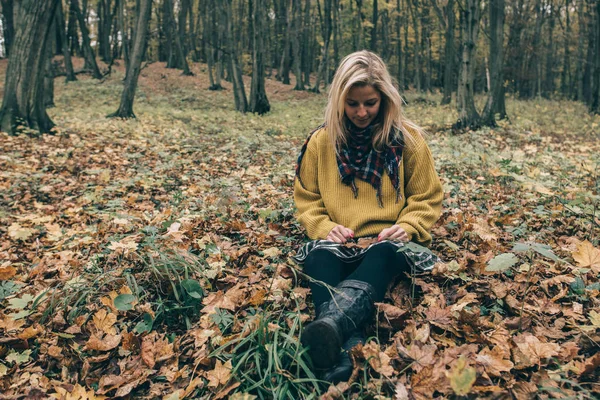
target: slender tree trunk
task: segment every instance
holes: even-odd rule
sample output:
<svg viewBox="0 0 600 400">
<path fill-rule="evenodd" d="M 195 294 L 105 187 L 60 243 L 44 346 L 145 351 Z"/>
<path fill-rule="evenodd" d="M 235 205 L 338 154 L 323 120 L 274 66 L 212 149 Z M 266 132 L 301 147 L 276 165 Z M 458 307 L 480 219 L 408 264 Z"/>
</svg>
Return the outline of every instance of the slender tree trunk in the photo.
<svg viewBox="0 0 600 400">
<path fill-rule="evenodd" d="M 281 56 L 278 74 L 279 78 L 283 84 L 290 84 L 290 80 L 289 75 L 291 67 L 290 52 L 291 54 L 291 46 L 292 16 L 288 12 L 288 0 L 282 0 L 282 9 L 285 14 L 286 27 L 283 33 L 284 41 L 283 46 L 283 50 Z"/>
<path fill-rule="evenodd" d="M 596 44 L 595 23 L 593 1 L 595 0 L 587 0 L 587 11 L 586 15 L 587 19 L 587 32 L 588 36 L 587 47 L 587 52 L 583 75 L 583 101 L 588 105 L 592 103 L 592 99 L 594 83 L 594 68 Z"/>
<path fill-rule="evenodd" d="M 252 17 L 253 21 L 253 66 L 250 101 L 250 107 L 249 111 L 261 115 L 267 113 L 270 109 L 270 105 L 266 94 L 265 85 L 264 46 L 264 33 L 262 29 L 263 24 L 266 17 L 265 6 L 265 0 L 254 0 Z M 297 74 L 297 82 L 302 82 L 300 73 Z M 299 56 L 298 61 L 294 64 L 298 65 L 299 72 Z M 297 34 L 300 32 L 296 32 L 295 36 L 297 42 Z"/>
<path fill-rule="evenodd" d="M 58 0 L 41 1 L 35 0 L 20 0 L 16 22 L 16 31 L 5 77 L 4 94 L 2 106 L 0 110 L 0 130 L 12 134 L 17 134 L 22 125 L 41 132 L 49 132 L 54 125 L 46 111 L 43 88 L 46 61 L 48 39 Z"/>
<path fill-rule="evenodd" d="M 116 112 L 107 117 L 128 118 L 135 118 L 133 107 L 138 80 L 141 70 L 141 65 L 144 55 L 146 47 L 147 32 L 151 14 L 152 0 L 140 0 L 139 13 L 137 20 L 131 57 L 121 98 L 120 106 Z"/>
<path fill-rule="evenodd" d="M 579 0 L 577 4 L 579 29 L 578 32 L 578 39 L 576 71 L 575 76 L 577 80 L 576 91 L 574 94 L 575 100 L 583 101 L 583 77 L 584 48 L 585 31 L 584 4 L 584 0 Z"/>
<path fill-rule="evenodd" d="M 302 17 L 301 0 L 292 0 L 292 16 L 294 29 L 292 35 L 293 63 L 294 74 L 296 79 L 296 84 L 294 90 L 305 90 L 303 83 L 302 72 L 302 61 L 300 45 L 300 38 L 302 30 L 301 23 Z M 260 2 L 264 8 L 264 0 Z M 262 24 L 258 18 L 256 21 Z M 255 28 L 255 31 L 261 31 Z M 261 16 L 265 14 L 261 12 Z M 262 39 L 261 42 L 261 47 L 262 45 Z M 255 42 L 254 46 L 256 46 Z"/>
<path fill-rule="evenodd" d="M 232 0 L 224 0 L 222 11 L 224 13 L 223 18 L 225 25 L 225 41 L 227 45 L 227 51 L 229 54 L 229 66 L 231 73 L 231 78 L 233 86 L 235 105 L 237 110 L 244 113 L 248 111 L 248 104 L 243 82 L 241 69 L 239 65 L 235 48 L 232 29 Z"/>
<path fill-rule="evenodd" d="M 66 30 L 64 17 L 62 7 L 62 2 L 59 1 L 55 15 L 56 23 L 57 28 L 61 37 L 62 51 L 64 58 L 66 74 L 66 82 L 78 81 L 75 75 L 68 43 L 66 35 Z"/>
<path fill-rule="evenodd" d="M 101 74 L 96 61 L 95 55 L 90 43 L 89 32 L 86 24 L 84 15 L 79 7 L 79 3 L 78 0 L 71 0 L 71 4 L 78 20 L 80 29 L 82 34 L 83 47 L 85 59 L 87 65 L 91 70 L 93 78 L 98 79 L 102 79 L 102 74 Z"/>
<path fill-rule="evenodd" d="M 310 56 L 310 52 L 312 40 L 312 37 L 310 28 L 311 24 L 310 15 L 310 0 L 306 0 L 304 8 L 304 17 L 302 25 L 302 34 L 303 38 L 302 53 L 302 66 L 304 78 L 304 85 L 310 88 L 310 75 L 312 63 L 312 59 Z"/>
<path fill-rule="evenodd" d="M 402 23 L 401 18 L 401 0 L 396 0 L 396 9 L 397 13 L 396 18 L 396 38 L 397 68 L 397 76 L 399 89 L 402 91 L 404 83 L 404 66 L 402 62 L 403 60 L 402 44 L 401 35 L 401 27 Z"/>
<path fill-rule="evenodd" d="M 570 92 L 571 79 L 570 48 L 571 29 L 570 24 L 570 0 L 565 0 L 565 15 L 566 19 L 565 23 L 564 44 L 564 51 L 563 66 L 561 74 L 561 85 L 560 90 L 563 97 L 570 97 L 571 93 Z"/>
<path fill-rule="evenodd" d="M 422 79 L 423 89 L 424 92 L 429 92 L 431 88 L 431 76 L 432 72 L 431 67 L 431 57 L 430 34 L 430 27 L 429 8 L 426 2 L 423 2 L 421 6 L 420 18 L 421 34 L 421 48 L 423 52 L 422 55 L 423 55 L 425 70 L 424 79 Z"/>
<path fill-rule="evenodd" d="M 594 15 L 595 40 L 594 41 L 595 45 L 594 58 L 594 77 L 592 91 L 592 98 L 590 104 L 590 112 L 596 114 L 600 114 L 600 3 L 596 1 L 596 7 L 591 9 L 591 10 Z"/>
<path fill-rule="evenodd" d="M 466 0 L 461 11 L 461 61 L 459 73 L 459 82 L 457 94 L 458 121 L 453 125 L 453 129 L 460 130 L 467 128 L 476 129 L 480 126 L 480 117 L 475 107 L 473 94 L 474 72 L 474 59 L 478 34 L 480 18 L 480 7 L 479 0 Z"/>
<path fill-rule="evenodd" d="M 546 37 L 547 37 L 546 55 L 546 72 L 543 93 L 545 97 L 551 97 L 555 90 L 555 78 L 554 67 L 555 63 L 554 44 L 555 25 L 556 15 L 555 4 L 552 0 L 548 0 L 545 6 L 547 17 L 549 20 L 549 25 Z"/>
<path fill-rule="evenodd" d="M 443 97 L 441 103 L 443 105 L 450 104 L 455 84 L 454 76 L 456 52 L 455 51 L 455 25 L 454 0 L 448 0 L 447 4 L 443 7 L 443 12 L 438 8 L 436 3 L 432 0 L 432 3 L 437 14 L 444 31 L 444 37 L 445 41 L 444 46 L 444 57 L 443 88 Z"/>
<path fill-rule="evenodd" d="M 68 7 L 68 20 L 67 35 L 69 43 L 69 48 L 70 52 L 73 56 L 77 56 L 81 57 L 82 53 L 81 48 L 79 42 L 79 36 L 77 26 L 78 23 L 77 18 L 77 14 L 75 11 L 74 5 L 72 1 L 70 1 Z"/>
<path fill-rule="evenodd" d="M 503 81 L 503 38 L 504 16 L 504 0 L 491 0 L 489 4 L 490 36 L 490 58 L 491 88 L 482 116 L 482 124 L 491 127 L 496 126 L 495 114 L 500 114 L 501 119 L 506 118 Z"/>
<path fill-rule="evenodd" d="M 388 63 L 391 57 L 392 51 L 392 47 L 390 43 L 391 34 L 389 27 L 389 14 L 388 10 L 389 4 L 389 0 L 386 0 L 386 6 L 381 13 L 382 37 L 382 50 L 381 55 L 384 61 Z"/>
<path fill-rule="evenodd" d="M 5 53 L 5 57 L 9 57 L 15 33 L 14 20 L 14 9 L 13 0 L 1 0 L 2 10 L 3 35 L 4 41 Z"/>
<path fill-rule="evenodd" d="M 338 0 L 333 0 L 332 8 L 333 14 L 332 12 L 333 44 L 333 57 L 334 69 L 339 65 L 340 59 L 340 41 L 342 36 L 340 30 L 340 1 Z M 328 77 L 328 83 L 330 80 Z M 329 73 L 327 76 L 330 77 Z"/>
<path fill-rule="evenodd" d="M 372 26 L 371 31 L 371 42 L 370 47 L 371 51 L 376 52 L 377 52 L 377 33 L 378 11 L 378 2 L 377 0 L 373 0 Z"/>
<path fill-rule="evenodd" d="M 355 0 L 357 8 L 356 12 L 357 34 L 358 35 L 357 40 L 357 50 L 365 48 L 364 30 L 363 27 L 364 15 L 362 11 L 363 0 Z"/>
<path fill-rule="evenodd" d="M 322 33 L 324 44 L 322 50 L 322 55 L 316 79 L 315 85 L 312 90 L 312 91 L 319 94 L 319 89 L 321 78 L 325 80 L 326 67 L 328 64 L 329 42 L 330 42 L 332 28 L 331 17 L 331 0 L 324 0 L 324 16 L 322 26 Z M 319 1 L 316 2 L 319 8 Z"/>
<path fill-rule="evenodd" d="M 419 7 L 418 0 L 411 0 L 407 0 L 409 11 L 413 24 L 413 28 L 415 35 L 415 46 L 414 53 L 415 67 L 414 84 L 417 91 L 420 92 L 422 91 L 422 82 L 421 78 L 422 74 L 421 57 L 421 44 L 419 32 L 419 28 L 418 19 L 416 13 Z M 415 5 L 411 4 L 411 1 L 415 1 Z"/>
<path fill-rule="evenodd" d="M 403 14 L 403 24 L 404 42 L 403 40 L 404 45 L 403 58 L 402 64 L 404 67 L 404 75 L 402 83 L 402 88 L 407 90 L 409 86 L 408 81 L 408 53 L 409 49 L 408 30 L 409 14 L 406 9 L 407 7 L 410 9 L 410 0 L 403 0 L 407 6 Z"/>
<path fill-rule="evenodd" d="M 121 36 L 121 40 L 126 71 L 130 69 L 128 68 L 130 59 L 129 46 L 125 21 L 124 4 L 125 0 L 116 0 L 119 2 L 118 11 L 118 21 L 119 29 Z"/>
</svg>

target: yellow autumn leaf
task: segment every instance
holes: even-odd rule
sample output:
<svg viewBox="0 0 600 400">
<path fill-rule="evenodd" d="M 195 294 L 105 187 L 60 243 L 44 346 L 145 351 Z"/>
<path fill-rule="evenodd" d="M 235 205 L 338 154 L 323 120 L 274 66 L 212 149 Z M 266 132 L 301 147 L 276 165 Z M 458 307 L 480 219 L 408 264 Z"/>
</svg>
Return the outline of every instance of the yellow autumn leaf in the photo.
<svg viewBox="0 0 600 400">
<path fill-rule="evenodd" d="M 596 273 L 600 273 L 600 250 L 595 248 L 588 240 L 582 242 L 577 245 L 577 250 L 572 253 L 573 259 L 576 261 L 577 265 L 583 268 L 589 268 Z"/>
<path fill-rule="evenodd" d="M 10 225 L 8 229 L 8 233 L 11 238 L 15 240 L 26 240 L 31 236 L 34 234 L 35 230 L 28 228 L 21 227 L 18 223 L 14 223 Z"/>
<path fill-rule="evenodd" d="M 473 385 L 476 379 L 476 371 L 473 367 L 469 367 L 465 357 L 461 356 L 458 360 L 456 364 L 452 369 L 451 372 L 447 373 L 450 380 L 451 387 L 458 396 L 462 396 L 466 395 L 470 392 Z"/>
</svg>

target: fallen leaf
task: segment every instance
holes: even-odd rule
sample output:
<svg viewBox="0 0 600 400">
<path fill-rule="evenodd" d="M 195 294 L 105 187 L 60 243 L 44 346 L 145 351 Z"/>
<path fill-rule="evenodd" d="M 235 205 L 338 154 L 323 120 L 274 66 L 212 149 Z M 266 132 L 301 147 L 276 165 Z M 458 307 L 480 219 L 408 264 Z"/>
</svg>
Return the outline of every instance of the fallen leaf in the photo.
<svg viewBox="0 0 600 400">
<path fill-rule="evenodd" d="M 228 360 L 224 365 L 221 361 L 217 359 L 216 362 L 215 367 L 213 370 L 206 372 L 206 376 L 209 381 L 208 387 L 217 387 L 221 385 L 224 385 L 231 379 L 232 361 Z"/>
<path fill-rule="evenodd" d="M 122 337 L 121 335 L 107 335 L 102 339 L 98 338 L 95 334 L 92 334 L 89 339 L 85 346 L 86 349 L 100 351 L 107 351 L 111 350 L 115 348 L 120 344 Z"/>
<path fill-rule="evenodd" d="M 466 358 L 463 356 L 461 356 L 451 371 L 447 374 L 450 380 L 450 384 L 456 395 L 461 396 L 465 396 L 470 392 L 472 387 L 475 382 L 476 378 L 476 372 L 473 367 L 469 367 Z"/>
<path fill-rule="evenodd" d="M 364 357 L 369 363 L 372 368 L 378 373 L 387 377 L 391 377 L 394 372 L 394 368 L 390 365 L 391 359 L 388 355 L 381 351 L 379 346 L 376 342 L 372 341 L 362 347 L 362 352 Z"/>
<path fill-rule="evenodd" d="M 98 311 L 93 317 L 93 322 L 95 326 L 98 330 L 103 332 L 109 335 L 116 335 L 116 330 L 113 326 L 117 320 L 117 316 L 113 313 L 109 313 L 103 308 Z"/>
<path fill-rule="evenodd" d="M 577 245 L 577 250 L 572 253 L 573 259 L 575 260 L 579 267 L 592 269 L 593 272 L 597 274 L 600 273 L 600 250 L 595 248 L 588 240 L 582 242 Z"/>
<path fill-rule="evenodd" d="M 17 271 L 15 267 L 8 265 L 10 266 L 0 266 L 0 281 L 7 280 L 9 280 L 16 275 Z"/>
<path fill-rule="evenodd" d="M 493 376 L 498 377 L 502 376 L 502 372 L 510 372 L 514 365 L 511 361 L 504 358 L 504 354 L 501 348 L 495 347 L 491 350 L 486 347 L 476 356 L 476 360 L 477 364 L 481 365 L 487 373 Z"/>
</svg>

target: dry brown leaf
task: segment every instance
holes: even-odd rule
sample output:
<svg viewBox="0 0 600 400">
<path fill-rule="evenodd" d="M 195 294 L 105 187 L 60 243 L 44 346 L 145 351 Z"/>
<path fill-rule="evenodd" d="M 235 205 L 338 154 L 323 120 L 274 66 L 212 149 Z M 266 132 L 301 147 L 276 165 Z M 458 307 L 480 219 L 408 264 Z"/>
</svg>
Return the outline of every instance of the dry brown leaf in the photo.
<svg viewBox="0 0 600 400">
<path fill-rule="evenodd" d="M 103 332 L 109 335 L 116 335 L 116 330 L 113 325 L 117 322 L 117 317 L 114 313 L 109 313 L 102 307 L 93 317 L 93 322 L 95 326 L 98 330 Z"/>
<path fill-rule="evenodd" d="M 496 241 L 498 238 L 496 234 L 492 232 L 491 228 L 487 222 L 487 221 L 481 218 L 478 218 L 476 223 L 473 224 L 472 229 L 482 240 L 487 242 L 490 241 Z"/>
<path fill-rule="evenodd" d="M 23 332 L 19 333 L 18 337 L 21 339 L 26 340 L 30 339 L 39 335 L 44 330 L 42 326 L 38 324 L 35 324 L 31 326 L 26 328 Z"/>
<path fill-rule="evenodd" d="M 205 375 L 209 381 L 208 386 L 211 387 L 217 387 L 221 385 L 224 385 L 231 379 L 232 361 L 228 360 L 224 365 L 220 360 L 216 360 L 215 368 L 211 371 L 207 371 Z"/>
<path fill-rule="evenodd" d="M 595 248 L 588 240 L 582 242 L 577 245 L 577 250 L 572 253 L 573 258 L 576 262 L 579 267 L 592 269 L 593 272 L 597 274 L 600 273 L 600 250 Z"/>
<path fill-rule="evenodd" d="M 403 356 L 409 359 L 415 361 L 411 367 L 414 371 L 418 372 L 426 367 L 431 366 L 435 363 L 437 359 L 435 355 L 437 348 L 435 345 L 426 345 L 420 346 L 413 342 L 408 349 L 398 343 L 397 347 L 398 353 Z"/>
<path fill-rule="evenodd" d="M 482 366 L 487 373 L 493 376 L 498 377 L 502 376 L 502 372 L 510 372 L 514 365 L 511 361 L 504 358 L 504 353 L 502 349 L 498 347 L 495 347 L 491 350 L 486 347 L 476 356 L 476 360 L 477 364 Z"/>
<path fill-rule="evenodd" d="M 103 339 L 98 338 L 95 334 L 92 334 L 89 339 L 85 346 L 86 349 L 100 351 L 107 351 L 111 350 L 115 348 L 120 344 L 122 337 L 121 335 L 105 335 Z"/>
<path fill-rule="evenodd" d="M 393 368 L 390 364 L 391 360 L 389 356 L 385 353 L 381 351 L 379 346 L 376 342 L 372 341 L 362 347 L 362 352 L 364 357 L 369 363 L 372 368 L 378 373 L 387 377 L 391 377 L 394 372 Z"/>
<path fill-rule="evenodd" d="M 515 362 L 515 367 L 520 369 L 530 367 L 536 365 L 540 365 L 544 360 L 558 355 L 560 347 L 557 343 L 543 343 L 536 337 L 528 333 L 524 333 L 524 334 L 517 336 L 513 339 L 517 347 L 513 349 L 513 355 Z"/>
<path fill-rule="evenodd" d="M 15 276 L 17 272 L 16 268 L 12 266 L 8 265 L 9 266 L 0 266 L 0 281 L 5 280 L 9 280 Z"/>
</svg>

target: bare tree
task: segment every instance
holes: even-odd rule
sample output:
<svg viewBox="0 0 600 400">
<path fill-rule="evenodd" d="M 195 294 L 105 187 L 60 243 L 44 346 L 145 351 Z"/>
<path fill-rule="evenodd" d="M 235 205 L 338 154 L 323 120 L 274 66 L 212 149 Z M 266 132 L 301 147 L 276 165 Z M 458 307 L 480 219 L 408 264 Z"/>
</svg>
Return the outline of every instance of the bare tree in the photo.
<svg viewBox="0 0 600 400">
<path fill-rule="evenodd" d="M 72 7 L 78 21 L 82 36 L 83 48 L 84 55 L 87 68 L 91 68 L 92 76 L 96 79 L 101 79 L 102 75 L 97 64 L 94 52 L 91 46 L 88 27 L 87 27 L 85 19 L 84 14 L 81 10 L 79 4 L 79 0 L 71 0 Z"/>
<path fill-rule="evenodd" d="M 503 73 L 503 34 L 505 7 L 504 0 L 490 0 L 489 7 L 490 29 L 490 58 L 491 88 L 482 116 L 482 123 L 487 126 L 496 126 L 495 115 L 498 114 L 500 119 L 506 118 L 506 114 Z"/>
<path fill-rule="evenodd" d="M 141 69 L 141 65 L 146 46 L 146 39 L 151 12 L 152 0 L 140 0 L 139 14 L 137 20 L 136 28 L 133 43 L 133 47 L 124 85 L 124 89 L 122 93 L 120 105 L 118 109 L 115 113 L 109 115 L 108 117 L 126 118 L 135 118 L 133 107 L 138 80 Z"/>
<path fill-rule="evenodd" d="M 5 79 L 3 103 L 0 112 L 0 130 L 12 134 L 17 134 L 22 125 L 43 132 L 50 132 L 54 125 L 46 111 L 43 89 L 44 76 L 47 57 L 46 48 L 55 11 L 58 4 L 58 0 L 41 1 L 37 0 L 21 0 L 19 6 L 16 22 L 16 31 Z"/>
<path fill-rule="evenodd" d="M 234 95 L 235 105 L 237 110 L 244 113 L 248 111 L 248 104 L 243 81 L 241 69 L 236 54 L 232 31 L 232 0 L 225 0 L 222 9 L 224 25 L 224 33 L 227 50 L 226 51 L 229 56 L 229 69 L 230 69 Z"/>
<path fill-rule="evenodd" d="M 254 0 L 252 17 L 253 19 L 253 65 L 250 100 L 250 111 L 261 115 L 267 113 L 270 109 L 270 105 L 266 94 L 265 85 L 264 47 L 263 35 L 262 28 L 265 17 L 265 0 Z M 301 77 L 299 73 L 296 78 L 301 82 Z M 299 65 L 299 59 L 295 64 Z"/>
<path fill-rule="evenodd" d="M 6 57 L 9 57 L 11 49 L 14 39 L 15 30 L 14 23 L 14 7 L 13 0 L 1 0 L 2 10 L 3 36 L 4 40 L 5 54 Z"/>
<path fill-rule="evenodd" d="M 478 34 L 481 10 L 480 0 L 465 0 L 461 5 L 460 21 L 462 42 L 460 52 L 460 59 L 459 80 L 457 94 L 458 121 L 453 125 L 453 129 L 460 130 L 465 128 L 476 129 L 480 127 L 480 117 L 475 107 L 473 86 L 474 82 L 475 53 Z"/>
</svg>

